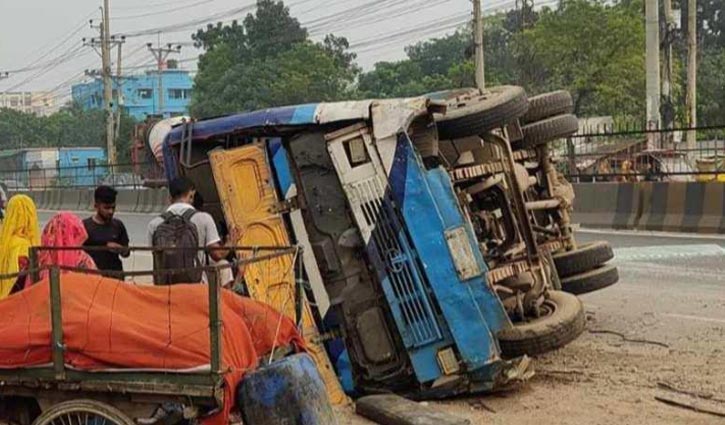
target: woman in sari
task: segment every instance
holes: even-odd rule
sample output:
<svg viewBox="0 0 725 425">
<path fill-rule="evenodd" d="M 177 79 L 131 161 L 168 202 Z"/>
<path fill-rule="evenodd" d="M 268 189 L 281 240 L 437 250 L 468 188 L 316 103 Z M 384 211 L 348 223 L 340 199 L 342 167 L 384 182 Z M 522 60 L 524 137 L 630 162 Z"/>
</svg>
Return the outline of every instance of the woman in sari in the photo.
<svg viewBox="0 0 725 425">
<path fill-rule="evenodd" d="M 29 253 L 30 247 L 40 245 L 40 233 L 36 208 L 31 198 L 25 195 L 14 195 L 9 200 L 0 232 L 0 275 L 16 274 L 29 269 Z M 14 289 L 23 288 L 30 279 L 25 274 L 17 277 L 0 277 L 0 299 L 6 298 Z"/>
<path fill-rule="evenodd" d="M 41 239 L 43 247 L 81 247 L 86 240 L 88 235 L 81 219 L 73 213 L 67 212 L 60 212 L 51 218 L 43 230 Z M 48 266 L 58 266 L 91 270 L 97 270 L 93 259 L 81 248 L 79 249 L 49 250 L 42 250 L 38 256 L 38 262 L 41 269 L 40 277 L 45 279 L 49 274 Z"/>
</svg>

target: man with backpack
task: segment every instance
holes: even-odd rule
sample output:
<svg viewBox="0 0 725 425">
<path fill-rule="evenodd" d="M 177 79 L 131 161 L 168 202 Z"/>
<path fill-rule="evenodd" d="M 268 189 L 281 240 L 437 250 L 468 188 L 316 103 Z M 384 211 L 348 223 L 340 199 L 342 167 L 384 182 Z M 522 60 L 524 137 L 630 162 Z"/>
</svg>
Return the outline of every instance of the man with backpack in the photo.
<svg viewBox="0 0 725 425">
<path fill-rule="evenodd" d="M 206 276 L 200 268 L 209 265 L 208 257 L 214 261 L 218 261 L 226 257 L 228 251 L 223 249 L 216 225 L 211 215 L 201 211 L 197 211 L 193 206 L 196 191 L 193 183 L 185 178 L 176 178 L 169 183 L 169 189 L 171 200 L 171 204 L 164 213 L 150 222 L 148 228 L 148 235 L 151 246 L 161 248 L 205 248 L 205 250 L 179 249 L 162 250 L 154 252 L 154 271 L 166 270 L 154 275 L 154 283 L 158 285 L 166 285 L 180 283 L 206 282 Z"/>
</svg>

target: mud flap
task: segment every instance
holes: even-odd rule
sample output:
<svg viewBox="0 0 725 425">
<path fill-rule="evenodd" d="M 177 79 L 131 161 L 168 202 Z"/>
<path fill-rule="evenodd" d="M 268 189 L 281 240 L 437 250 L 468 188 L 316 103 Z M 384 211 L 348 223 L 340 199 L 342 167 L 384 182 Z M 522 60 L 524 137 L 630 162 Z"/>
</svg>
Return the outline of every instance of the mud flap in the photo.
<svg viewBox="0 0 725 425">
<path fill-rule="evenodd" d="M 243 246 L 289 246 L 291 242 L 282 215 L 276 211 L 279 201 L 275 190 L 269 162 L 264 145 L 254 144 L 235 149 L 214 151 L 209 154 L 212 169 L 228 227 L 236 245 Z M 243 271 L 251 298 L 267 303 L 287 316 L 294 318 L 296 309 L 295 300 L 296 287 L 293 254 L 272 259 L 247 265 Z M 322 343 L 308 301 L 304 299 L 301 324 L 303 336 L 307 343 L 308 350 L 314 359 L 327 388 L 332 404 L 346 404 L 348 400 L 342 389 Z"/>
</svg>

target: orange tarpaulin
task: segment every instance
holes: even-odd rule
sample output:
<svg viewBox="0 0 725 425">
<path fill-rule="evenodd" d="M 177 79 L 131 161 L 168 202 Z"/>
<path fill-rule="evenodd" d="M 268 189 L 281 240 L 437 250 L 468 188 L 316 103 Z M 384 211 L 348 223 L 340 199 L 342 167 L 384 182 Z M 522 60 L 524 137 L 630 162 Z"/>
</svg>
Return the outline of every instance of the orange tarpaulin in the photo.
<svg viewBox="0 0 725 425">
<path fill-rule="evenodd" d="M 111 369 L 187 370 L 208 367 L 210 363 L 210 339 L 208 307 L 208 289 L 207 285 L 137 286 L 112 279 L 88 275 L 70 273 L 61 275 L 62 322 L 66 366 L 91 371 Z M 268 353 L 275 347 L 293 344 L 302 349 L 303 343 L 292 321 L 266 305 L 224 290 L 220 302 L 222 324 L 222 368 L 225 372 L 225 408 L 223 412 L 207 419 L 208 423 L 221 424 L 226 422 L 234 402 L 233 391 L 246 371 L 257 367 L 259 357 Z M 0 302 L 0 368 L 17 368 L 52 363 L 49 281 L 45 280 Z"/>
</svg>

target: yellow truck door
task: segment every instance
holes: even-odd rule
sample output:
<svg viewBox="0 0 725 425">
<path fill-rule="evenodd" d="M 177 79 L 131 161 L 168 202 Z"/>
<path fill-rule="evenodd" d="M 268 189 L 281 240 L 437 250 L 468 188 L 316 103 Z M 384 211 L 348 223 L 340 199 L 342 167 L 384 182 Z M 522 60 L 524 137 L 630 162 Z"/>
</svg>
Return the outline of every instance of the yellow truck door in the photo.
<svg viewBox="0 0 725 425">
<path fill-rule="evenodd" d="M 291 241 L 282 216 L 277 210 L 279 202 L 275 189 L 265 145 L 261 142 L 229 150 L 217 150 L 209 153 L 212 170 L 229 230 L 237 246 L 289 246 Z M 295 318 L 295 285 L 294 254 L 246 265 L 243 272 L 251 297 L 268 304 L 291 318 Z M 308 302 L 303 293 L 302 320 L 302 330 L 303 336 L 327 387 L 332 404 L 345 404 L 347 400 L 324 348 Z"/>
</svg>

